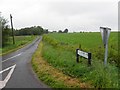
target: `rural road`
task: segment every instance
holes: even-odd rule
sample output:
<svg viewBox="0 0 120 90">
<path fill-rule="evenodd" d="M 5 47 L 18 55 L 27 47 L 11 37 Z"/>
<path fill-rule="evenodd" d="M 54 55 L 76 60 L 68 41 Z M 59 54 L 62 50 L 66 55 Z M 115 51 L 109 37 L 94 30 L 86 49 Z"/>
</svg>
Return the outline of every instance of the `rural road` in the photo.
<svg viewBox="0 0 120 90">
<path fill-rule="evenodd" d="M 42 38 L 43 37 L 39 37 L 30 44 L 14 52 L 9 54 L 2 57 L 2 68 L 3 72 L 1 72 L 0 73 L 2 73 L 2 80 L 5 82 L 1 82 L 2 84 L 0 85 L 4 86 L 1 88 L 49 88 L 48 86 L 44 84 L 40 81 L 38 79 L 32 69 L 31 64 L 31 59 L 33 54 L 37 48 L 38 45 Z"/>
</svg>

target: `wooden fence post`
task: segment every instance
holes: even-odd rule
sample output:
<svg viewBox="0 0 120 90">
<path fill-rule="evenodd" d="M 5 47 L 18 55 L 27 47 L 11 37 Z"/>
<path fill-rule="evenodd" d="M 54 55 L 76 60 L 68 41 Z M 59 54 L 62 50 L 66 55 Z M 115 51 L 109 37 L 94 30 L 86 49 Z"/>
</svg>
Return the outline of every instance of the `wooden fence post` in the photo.
<svg viewBox="0 0 120 90">
<path fill-rule="evenodd" d="M 76 49 L 76 62 L 79 63 L 79 59 L 78 50 L 80 49 Z"/>
<path fill-rule="evenodd" d="M 88 65 L 91 65 L 91 53 L 88 53 Z"/>
</svg>

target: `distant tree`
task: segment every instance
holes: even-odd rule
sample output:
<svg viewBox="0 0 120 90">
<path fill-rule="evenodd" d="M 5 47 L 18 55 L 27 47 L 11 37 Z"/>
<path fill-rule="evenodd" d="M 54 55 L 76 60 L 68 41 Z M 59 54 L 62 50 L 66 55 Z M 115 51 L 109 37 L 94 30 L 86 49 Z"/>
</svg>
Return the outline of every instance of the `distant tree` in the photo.
<svg viewBox="0 0 120 90">
<path fill-rule="evenodd" d="M 66 29 L 62 32 L 64 33 L 68 33 L 68 29 Z"/>
<path fill-rule="evenodd" d="M 56 33 L 56 31 L 52 31 L 52 33 Z"/>
<path fill-rule="evenodd" d="M 44 33 L 46 34 L 49 33 L 48 29 L 44 29 Z"/>
<path fill-rule="evenodd" d="M 48 33 L 49 32 L 48 29 L 44 29 L 40 26 L 34 26 L 32 27 L 23 28 L 19 30 L 17 30 L 15 31 L 15 35 L 19 36 L 20 35 L 41 35 L 45 33 Z"/>
<path fill-rule="evenodd" d="M 59 30 L 58 33 L 62 33 L 62 30 Z"/>
</svg>

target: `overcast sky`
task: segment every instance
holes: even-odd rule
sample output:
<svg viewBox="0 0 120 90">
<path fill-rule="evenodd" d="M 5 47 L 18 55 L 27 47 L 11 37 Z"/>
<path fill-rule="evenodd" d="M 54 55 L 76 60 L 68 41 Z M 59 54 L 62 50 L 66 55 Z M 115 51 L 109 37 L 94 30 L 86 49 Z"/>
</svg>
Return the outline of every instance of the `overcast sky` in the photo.
<svg viewBox="0 0 120 90">
<path fill-rule="evenodd" d="M 13 18 L 14 28 L 17 29 L 23 28 L 26 27 L 36 26 L 38 25 L 51 31 L 54 31 L 63 30 L 66 28 L 67 28 L 72 32 L 74 31 L 79 32 L 84 30 L 85 31 L 99 31 L 99 27 L 101 26 L 105 26 L 109 27 L 113 30 L 117 30 L 118 28 L 118 1 L 120 0 L 0 0 L 0 12 L 2 12 L 2 15 L 9 20 L 9 15 L 12 14 Z"/>
</svg>

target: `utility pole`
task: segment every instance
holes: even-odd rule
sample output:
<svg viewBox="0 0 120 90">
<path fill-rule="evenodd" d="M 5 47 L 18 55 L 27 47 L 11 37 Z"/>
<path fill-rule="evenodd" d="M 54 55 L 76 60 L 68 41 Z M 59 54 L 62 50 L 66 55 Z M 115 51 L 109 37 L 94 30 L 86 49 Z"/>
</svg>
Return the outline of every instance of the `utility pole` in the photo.
<svg viewBox="0 0 120 90">
<path fill-rule="evenodd" d="M 13 40 L 13 44 L 15 44 L 14 34 L 13 27 L 12 19 L 12 15 L 10 14 L 11 25 L 12 33 Z"/>
</svg>

